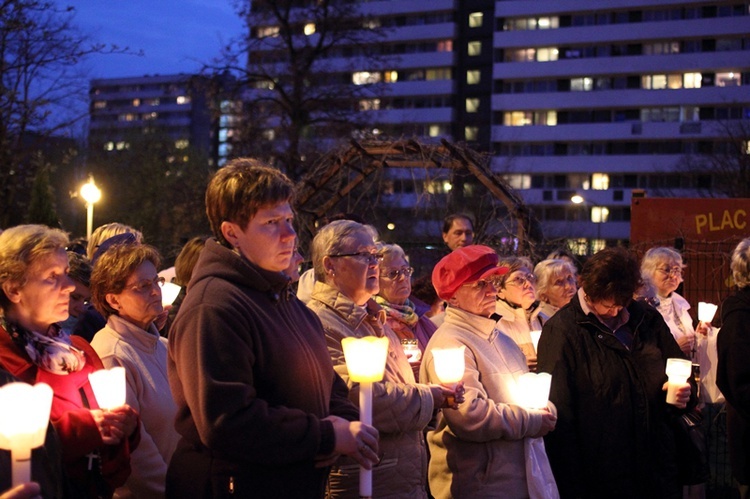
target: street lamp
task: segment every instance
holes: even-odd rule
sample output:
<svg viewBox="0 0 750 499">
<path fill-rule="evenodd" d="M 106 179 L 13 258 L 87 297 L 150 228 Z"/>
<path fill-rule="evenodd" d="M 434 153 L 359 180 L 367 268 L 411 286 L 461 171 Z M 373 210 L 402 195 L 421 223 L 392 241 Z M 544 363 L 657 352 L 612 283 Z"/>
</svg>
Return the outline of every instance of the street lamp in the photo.
<svg viewBox="0 0 750 499">
<path fill-rule="evenodd" d="M 88 182 L 81 187 L 80 194 L 86 203 L 87 215 L 87 230 L 86 234 L 87 240 L 90 240 L 93 229 L 93 215 L 94 203 L 98 202 L 101 198 L 101 191 L 94 182 L 93 175 L 89 175 Z"/>
</svg>

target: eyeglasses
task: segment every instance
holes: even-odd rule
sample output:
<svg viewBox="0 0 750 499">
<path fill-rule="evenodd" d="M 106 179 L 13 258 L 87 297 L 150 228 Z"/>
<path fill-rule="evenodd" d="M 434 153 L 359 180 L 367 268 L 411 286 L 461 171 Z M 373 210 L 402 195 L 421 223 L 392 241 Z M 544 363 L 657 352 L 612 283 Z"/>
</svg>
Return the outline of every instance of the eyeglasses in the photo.
<svg viewBox="0 0 750 499">
<path fill-rule="evenodd" d="M 682 267 L 676 266 L 675 267 L 667 268 L 657 268 L 656 270 L 660 271 L 661 272 L 670 277 L 682 277 L 683 275 L 683 271 Z"/>
<path fill-rule="evenodd" d="M 345 257 L 351 257 L 356 259 L 360 261 L 365 261 L 369 264 L 376 263 L 380 263 L 384 257 L 383 253 L 373 252 L 360 252 L 343 254 L 327 255 L 332 258 Z"/>
<path fill-rule="evenodd" d="M 480 291 L 486 290 L 488 286 L 492 286 L 497 289 L 496 283 L 491 280 L 479 280 L 472 283 L 468 283 L 463 285 Z"/>
<path fill-rule="evenodd" d="M 558 279 L 554 281 L 553 285 L 559 287 L 563 287 L 566 285 L 576 285 L 577 282 L 574 276 L 569 275 L 568 277 Z"/>
<path fill-rule="evenodd" d="M 403 267 L 399 269 L 392 269 L 381 272 L 380 276 L 391 280 L 395 280 L 402 276 L 406 278 L 411 277 L 414 272 L 414 268 L 410 267 Z"/>
<path fill-rule="evenodd" d="M 150 292 L 154 287 L 161 288 L 165 284 L 166 280 L 164 277 L 158 276 L 151 280 L 145 279 L 133 285 L 127 286 L 127 288 L 137 293 L 142 294 L 146 294 Z"/>
<path fill-rule="evenodd" d="M 515 277 L 510 279 L 506 279 L 505 284 L 512 284 L 519 287 L 523 287 L 527 282 L 533 286 L 536 282 L 536 277 L 532 274 L 528 273 L 524 275 L 519 275 Z"/>
</svg>

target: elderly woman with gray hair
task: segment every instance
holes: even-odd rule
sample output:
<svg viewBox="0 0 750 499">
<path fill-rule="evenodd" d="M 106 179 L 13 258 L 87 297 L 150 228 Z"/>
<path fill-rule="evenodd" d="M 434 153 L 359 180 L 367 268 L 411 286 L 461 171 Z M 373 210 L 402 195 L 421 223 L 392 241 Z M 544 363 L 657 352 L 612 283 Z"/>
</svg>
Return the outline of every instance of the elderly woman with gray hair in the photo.
<svg viewBox="0 0 750 499">
<path fill-rule="evenodd" d="M 416 377 L 418 376 L 422 355 L 430 338 L 438 327 L 427 317 L 418 315 L 413 304 L 409 299 L 412 290 L 411 279 L 414 269 L 410 267 L 403 249 L 395 244 L 384 244 L 379 247 L 384 258 L 380 265 L 379 284 L 380 291 L 373 298 L 386 312 L 386 322 L 397 336 L 403 346 Z"/>
<path fill-rule="evenodd" d="M 380 433 L 381 462 L 373 468 L 373 497 L 404 498 L 426 498 L 427 454 L 423 431 L 434 416 L 437 409 L 451 407 L 449 400 L 455 393 L 451 390 L 435 385 L 418 384 L 397 336 L 386 323 L 385 313 L 371 298 L 379 292 L 380 264 L 384 256 L 378 249 L 374 240 L 374 230 L 367 226 L 348 220 L 337 220 L 323 227 L 313 239 L 312 252 L 316 281 L 308 307 L 318 315 L 324 326 L 329 352 L 336 370 L 350 387 L 350 400 L 358 401 L 360 387 L 349 378 L 341 343 L 345 337 L 386 336 L 389 340 L 389 349 L 383 381 L 373 384 L 373 423 Z M 334 498 L 345 497 L 358 498 L 359 465 L 347 458 L 342 458 L 333 466 L 329 479 L 328 496 Z"/>
<path fill-rule="evenodd" d="M 737 292 L 724 300 L 721 307 L 722 328 L 717 340 L 718 358 L 717 384 L 726 398 L 728 439 L 732 474 L 740 491 L 740 497 L 744 499 L 750 497 L 750 361 L 750 284 L 750 238 L 746 238 L 737 245 L 733 252 L 730 265 L 732 276 Z"/>
<path fill-rule="evenodd" d="M 534 269 L 534 274 L 537 280 L 536 289 L 539 305 L 532 315 L 539 318 L 541 326 L 562 307 L 568 304 L 577 291 L 577 273 L 574 264 L 567 260 L 561 259 L 547 259 L 538 263 Z"/>
</svg>

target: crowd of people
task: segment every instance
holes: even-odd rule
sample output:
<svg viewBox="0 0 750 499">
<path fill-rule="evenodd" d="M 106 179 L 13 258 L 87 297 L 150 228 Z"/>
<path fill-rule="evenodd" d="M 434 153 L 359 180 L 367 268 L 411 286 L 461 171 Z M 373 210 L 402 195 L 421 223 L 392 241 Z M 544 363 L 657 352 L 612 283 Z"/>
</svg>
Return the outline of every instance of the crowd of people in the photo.
<svg viewBox="0 0 750 499">
<path fill-rule="evenodd" d="M 361 469 L 372 471 L 372 498 L 706 498 L 707 465 L 681 451 L 682 420 L 699 421 L 709 401 L 699 397 L 699 378 L 670 386 L 665 371 L 668 358 L 700 362 L 698 353 L 716 332 L 710 324 L 697 321 L 688 302 L 677 292 L 683 277 L 683 257 L 674 248 L 653 247 L 642 258 L 622 247 L 603 248 L 580 265 L 574 256 L 561 250 L 536 263 L 524 256 L 498 254 L 493 248 L 475 243 L 472 217 L 461 213 L 447 216 L 442 232 L 447 251 L 427 276 L 417 276 L 403 247 L 381 242 L 377 230 L 355 217 L 341 217 L 318 228 L 309 249 L 312 268 L 301 276 L 302 253 L 294 226 L 293 184 L 283 173 L 251 158 L 233 160 L 213 175 L 206 190 L 206 212 L 213 235 L 191 238 L 175 261 L 174 281 L 181 289 L 174 302 L 164 306 L 162 257 L 135 228 L 115 222 L 97 228 L 88 242 L 73 244 L 62 230 L 25 224 L 0 233 L 0 383 L 48 383 L 54 394 L 47 439 L 33 454 L 32 482 L 11 487 L 8 453 L 0 450 L 0 498 L 182 498 L 189 497 L 358 498 Z M 730 263 L 737 292 L 722 305 L 722 334 L 718 336 L 718 366 L 710 366 L 726 399 L 733 474 L 743 498 L 750 497 L 750 374 L 746 355 L 750 341 L 750 238 L 738 244 Z M 372 425 L 359 421 L 359 383 L 350 377 L 341 341 L 365 336 L 389 339 L 383 379 L 372 384 Z M 93 371 L 123 366 L 126 374 L 126 403 L 116 408 L 101 409 L 88 377 Z M 444 382 L 437 364 L 442 351 L 459 349 L 465 369 L 458 383 Z M 522 378 L 552 375 L 547 403 L 530 405 L 521 386 Z"/>
</svg>

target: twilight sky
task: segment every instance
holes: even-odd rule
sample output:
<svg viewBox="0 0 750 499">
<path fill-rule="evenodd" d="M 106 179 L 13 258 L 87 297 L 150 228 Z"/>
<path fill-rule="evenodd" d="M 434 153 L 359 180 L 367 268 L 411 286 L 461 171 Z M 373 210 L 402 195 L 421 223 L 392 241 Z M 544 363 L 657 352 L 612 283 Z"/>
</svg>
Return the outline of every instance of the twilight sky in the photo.
<svg viewBox="0 0 750 499">
<path fill-rule="evenodd" d="M 234 11 L 231 0 L 56 0 L 60 6 L 73 5 L 77 12 L 74 22 L 84 32 L 99 42 L 127 46 L 136 51 L 143 50 L 144 56 L 109 55 L 92 57 L 88 63 L 91 78 L 106 78 L 197 72 L 203 63 L 218 55 L 222 44 L 242 32 L 242 23 Z"/>
</svg>

